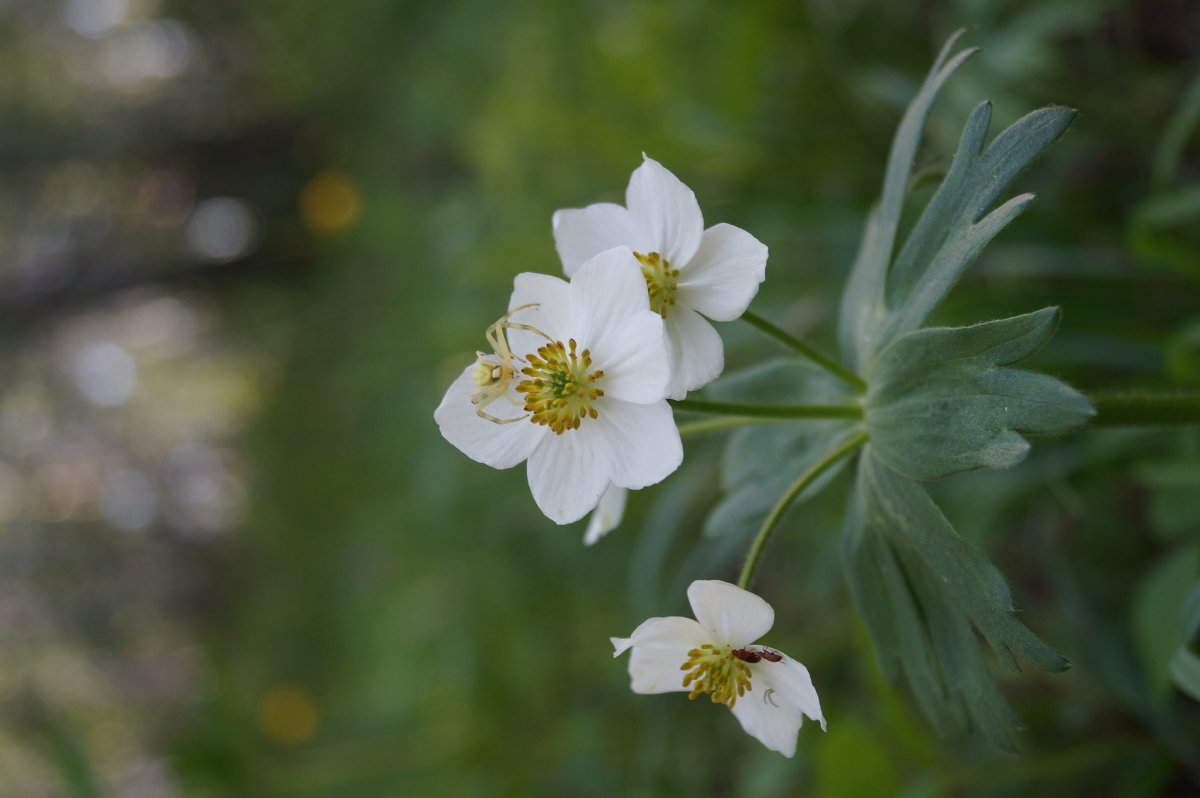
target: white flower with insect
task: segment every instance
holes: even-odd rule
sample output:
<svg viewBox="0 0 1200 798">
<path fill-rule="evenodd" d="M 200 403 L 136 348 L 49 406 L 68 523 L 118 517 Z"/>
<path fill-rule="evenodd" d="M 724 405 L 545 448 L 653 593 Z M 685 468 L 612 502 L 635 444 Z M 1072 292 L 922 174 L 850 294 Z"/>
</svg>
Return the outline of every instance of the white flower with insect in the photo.
<svg viewBox="0 0 1200 798">
<path fill-rule="evenodd" d="M 662 317 L 651 310 L 638 263 L 630 249 L 618 247 L 598 254 L 576 272 L 570 282 L 533 272 L 518 275 L 507 313 L 486 330 L 492 353 L 481 352 L 448 389 L 434 416 L 444 437 L 471 458 L 497 468 L 507 468 L 528 460 L 528 482 L 537 505 L 550 518 L 561 525 L 577 520 L 595 507 L 610 484 L 634 490 L 659 482 L 682 462 L 682 445 L 665 393 L 669 372 Z"/>
<path fill-rule="evenodd" d="M 557 247 L 567 276 L 573 275 L 591 256 L 620 244 L 632 248 L 641 267 L 651 308 L 664 318 L 671 360 L 671 379 L 666 396 L 677 399 L 719 377 L 724 365 L 723 343 L 719 334 L 703 316 L 716 321 L 732 321 L 743 314 L 764 280 L 768 249 L 751 234 L 731 225 L 721 223 L 705 230 L 703 216 L 693 192 L 659 163 L 643 155 L 645 161 L 633 172 L 626 193 L 626 208 L 612 203 L 593 204 L 584 208 L 558 210 L 553 216 L 552 225 Z"/>
<path fill-rule="evenodd" d="M 754 594 L 721 580 L 694 581 L 688 588 L 688 598 L 697 620 L 681 617 L 650 618 L 637 627 L 630 638 L 612 638 L 616 657 L 632 648 L 629 667 L 633 692 L 647 694 L 688 691 L 690 700 L 708 694 L 712 702 L 727 705 L 746 731 L 772 750 L 793 757 L 804 715 L 826 727 L 819 700 L 806 667 L 777 650 L 753 644 L 773 626 L 775 612 L 766 601 Z"/>
</svg>

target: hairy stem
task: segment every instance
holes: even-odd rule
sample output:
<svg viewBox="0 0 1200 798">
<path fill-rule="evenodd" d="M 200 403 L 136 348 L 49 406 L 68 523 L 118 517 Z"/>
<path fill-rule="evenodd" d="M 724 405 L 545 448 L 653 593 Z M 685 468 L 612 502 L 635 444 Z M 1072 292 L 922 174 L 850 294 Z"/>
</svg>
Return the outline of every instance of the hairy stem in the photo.
<svg viewBox="0 0 1200 798">
<path fill-rule="evenodd" d="M 778 419 L 735 417 L 718 418 L 682 424 L 677 427 L 681 436 L 697 435 L 710 432 L 750 425 L 776 423 Z"/>
<path fill-rule="evenodd" d="M 741 319 L 788 347 L 840 379 L 861 393 L 867 389 L 866 382 L 836 361 L 810 345 L 783 330 L 765 319 L 747 310 L 742 314 Z"/>
<path fill-rule="evenodd" d="M 748 589 L 756 571 L 766 545 L 784 513 L 796 499 L 802 491 L 841 459 L 853 453 L 867 441 L 867 432 L 860 432 L 832 451 L 801 475 L 785 492 L 771 509 L 751 545 L 737 583 L 742 589 Z"/>
<path fill-rule="evenodd" d="M 669 400 L 674 409 L 693 413 L 751 418 L 784 420 L 791 419 L 860 419 L 863 415 L 862 407 L 858 405 L 782 405 L 768 404 L 719 402 L 703 400 L 684 399 L 682 400 Z"/>
</svg>

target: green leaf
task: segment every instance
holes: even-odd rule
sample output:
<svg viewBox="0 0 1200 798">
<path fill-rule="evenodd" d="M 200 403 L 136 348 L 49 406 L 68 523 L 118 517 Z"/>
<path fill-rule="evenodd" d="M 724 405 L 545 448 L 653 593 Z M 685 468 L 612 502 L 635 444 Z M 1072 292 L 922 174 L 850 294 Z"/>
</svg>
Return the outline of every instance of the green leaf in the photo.
<svg viewBox="0 0 1200 798">
<path fill-rule="evenodd" d="M 1052 336 L 1059 314 L 1055 307 L 1024 315 L 960 328 L 931 328 L 905 334 L 880 355 L 871 376 L 866 409 L 867 428 L 878 457 L 896 471 L 914 479 L 929 480 L 972 469 L 1009 467 L 1026 457 L 1030 444 L 1019 434 L 1059 432 L 1085 423 L 1095 412 L 1085 397 L 1056 378 L 1004 366 L 1030 355 Z"/>
<path fill-rule="evenodd" d="M 1194 647 L 1200 637 L 1200 583 L 1197 583 L 1184 603 L 1182 618 L 1184 637 L 1184 642 L 1177 650 L 1170 663 L 1170 676 L 1176 686 L 1197 701 L 1200 701 L 1200 656 Z"/>
<path fill-rule="evenodd" d="M 839 340 L 843 356 L 860 372 L 868 371 L 876 354 L 904 333 L 917 329 L 956 283 L 962 272 L 984 246 L 1034 199 L 1033 194 L 1022 194 L 987 212 L 1014 177 L 1065 130 L 1075 115 L 1075 110 L 1053 106 L 1034 111 L 1011 125 L 984 147 L 991 118 L 991 103 L 983 102 L 968 117 L 952 166 L 893 260 L 898 225 L 916 151 L 929 110 L 940 87 L 959 65 L 976 51 L 967 49 L 946 62 L 947 53 L 962 31 L 950 38 L 920 91 L 909 106 L 894 139 L 879 205 L 872 211 L 841 305 Z"/>
<path fill-rule="evenodd" d="M 906 110 L 893 141 L 886 169 L 881 199 L 869 217 L 861 245 L 841 302 L 839 340 L 842 353 L 852 368 L 860 367 L 875 352 L 870 338 L 884 310 L 884 286 L 916 153 L 929 111 L 942 85 L 979 48 L 970 48 L 948 57 L 956 41 L 966 32 L 965 28 L 953 33 L 942 48 L 921 88 Z"/>
<path fill-rule="evenodd" d="M 895 338 L 918 327 L 955 284 L 964 269 L 980 250 L 1033 200 L 1033 194 L 1020 194 L 983 216 L 1012 179 L 1064 131 L 1076 114 L 1073 109 L 1050 106 L 1030 113 L 999 134 L 984 151 L 983 144 L 991 117 L 991 104 L 985 102 L 976 107 L 968 119 L 952 167 L 906 241 L 888 274 L 886 303 L 889 309 L 880 331 L 873 341 L 876 351 L 884 349 Z"/>
<path fill-rule="evenodd" d="M 858 427 L 857 423 L 838 420 L 821 420 L 752 426 L 731 434 L 722 455 L 721 468 L 722 497 L 706 519 L 704 530 L 706 536 L 749 533 L 758 528 L 779 497 L 795 479 L 848 439 Z M 812 404 L 837 404 L 846 402 L 851 395 L 845 385 L 822 370 L 800 361 L 774 360 L 727 377 L 707 390 L 712 397 L 726 401 L 782 402 Z M 797 501 L 803 501 L 821 491 L 844 466 L 844 461 L 823 474 L 802 492 Z"/>
<path fill-rule="evenodd" d="M 1163 623 L 1163 619 L 1176 613 L 1195 583 L 1200 570 L 1200 543 L 1182 547 L 1163 557 L 1140 582 L 1133 596 L 1132 607 L 1132 630 L 1140 661 L 1153 695 L 1161 699 L 1168 693 L 1170 684 L 1169 664 L 1179 648 L 1188 642 L 1184 635 L 1187 630 L 1181 630 L 1177 624 Z"/>
<path fill-rule="evenodd" d="M 961 539 L 921 486 L 887 467 L 868 446 L 862 457 L 848 515 L 843 544 L 843 559 L 851 590 L 876 646 L 882 672 L 893 680 L 901 676 L 909 683 L 920 708 L 940 732 L 963 727 L 981 730 L 998 748 L 1015 750 L 1013 735 L 1018 723 L 994 683 L 979 645 L 978 633 L 1007 666 L 1018 671 L 1017 656 L 1046 671 L 1063 671 L 1070 665 L 1015 618 L 1011 594 L 1000 572 L 981 553 Z"/>
</svg>

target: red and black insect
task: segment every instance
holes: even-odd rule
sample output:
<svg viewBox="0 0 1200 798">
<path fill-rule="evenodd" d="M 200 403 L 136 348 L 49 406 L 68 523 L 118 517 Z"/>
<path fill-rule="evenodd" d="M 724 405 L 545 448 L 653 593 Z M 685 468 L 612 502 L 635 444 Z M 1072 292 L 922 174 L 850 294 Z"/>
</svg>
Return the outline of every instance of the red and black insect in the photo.
<svg viewBox="0 0 1200 798">
<path fill-rule="evenodd" d="M 762 660 L 766 660 L 772 662 L 778 662 L 782 660 L 783 655 L 770 649 L 764 648 L 753 650 L 746 648 L 741 648 L 736 650 L 732 651 L 733 656 L 747 663 L 756 663 Z"/>
</svg>

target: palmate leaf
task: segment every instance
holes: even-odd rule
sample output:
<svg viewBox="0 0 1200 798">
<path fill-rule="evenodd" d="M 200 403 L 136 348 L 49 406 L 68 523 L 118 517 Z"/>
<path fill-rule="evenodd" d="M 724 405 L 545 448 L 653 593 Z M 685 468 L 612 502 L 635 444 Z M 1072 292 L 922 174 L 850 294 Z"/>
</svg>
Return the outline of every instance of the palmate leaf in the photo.
<svg viewBox="0 0 1200 798">
<path fill-rule="evenodd" d="M 960 29 L 953 34 L 943 46 L 918 94 L 908 106 L 894 137 L 886 169 L 882 197 L 869 216 L 861 245 L 843 295 L 839 317 L 839 341 L 843 356 L 852 368 L 861 369 L 873 353 L 872 336 L 884 310 L 885 282 L 914 160 L 929 111 L 940 88 L 959 66 L 977 52 L 978 48 L 967 49 L 950 58 L 950 51 L 966 29 Z"/>
<path fill-rule="evenodd" d="M 847 516 L 843 547 L 844 566 L 853 595 L 875 643 L 881 668 L 891 680 L 902 676 L 908 681 L 923 712 L 941 732 L 965 727 L 979 730 L 998 747 L 1012 752 L 1017 722 L 994 683 L 976 637 L 981 636 L 1008 667 L 1018 670 L 1017 656 L 1044 670 L 1061 671 L 1070 665 L 1015 618 L 1011 594 L 1000 572 L 981 553 L 961 539 L 919 483 L 896 473 L 878 459 L 871 445 L 862 456 Z"/>
<path fill-rule="evenodd" d="M 982 248 L 1034 199 L 1030 193 L 999 202 L 1010 181 L 1067 128 L 1075 112 L 1061 107 L 1042 108 L 1020 119 L 987 143 L 992 107 L 985 101 L 970 113 L 949 171 L 905 238 L 898 242 L 899 223 L 925 121 L 940 87 L 976 50 L 952 51 L 961 31 L 951 36 L 905 114 L 893 140 L 880 201 L 871 214 L 841 302 L 838 339 L 842 355 L 868 384 L 864 405 L 868 444 L 862 455 L 848 513 L 843 552 L 848 581 L 874 641 L 885 674 L 908 681 L 923 712 L 938 729 L 979 728 L 998 748 L 1013 751 L 1016 720 L 992 679 L 979 639 L 983 638 L 1005 664 L 1017 668 L 1017 656 L 1045 670 L 1064 670 L 1069 664 L 1015 619 L 1011 596 L 1000 572 L 977 550 L 962 540 L 919 483 L 969 469 L 1008 467 L 1022 460 L 1030 446 L 1021 433 L 1061 431 L 1084 423 L 1094 412 L 1085 397 L 1056 379 L 1008 366 L 1038 350 L 1053 333 L 1059 316 L 1056 308 L 968 327 L 919 329 Z"/>
<path fill-rule="evenodd" d="M 952 287 L 980 250 L 1033 200 L 1033 194 L 1022 194 L 987 212 L 1011 180 L 1066 129 L 1076 112 L 1062 107 L 1045 107 L 1021 118 L 984 147 L 991 116 L 991 104 L 985 102 L 976 107 L 967 120 L 952 166 L 895 257 L 898 224 L 922 131 L 935 96 L 947 78 L 977 50 L 969 49 L 948 57 L 961 31 L 949 38 L 917 96 L 908 107 L 892 144 L 881 200 L 871 215 L 841 303 L 839 339 L 843 357 L 869 378 L 876 355 L 902 334 L 917 329 Z"/>
<path fill-rule="evenodd" d="M 911 332 L 898 339 L 881 353 L 874 368 L 866 403 L 866 421 L 871 443 L 879 458 L 896 471 L 914 479 L 932 480 L 970 469 L 1010 467 L 1024 458 L 1031 446 L 1019 433 L 1057 433 L 1085 423 L 1095 412 L 1085 397 L 1056 378 L 1005 366 L 1032 354 L 1052 336 L 1060 314 L 1055 307 L 1024 315 L 960 328 L 932 328 Z"/>
</svg>

